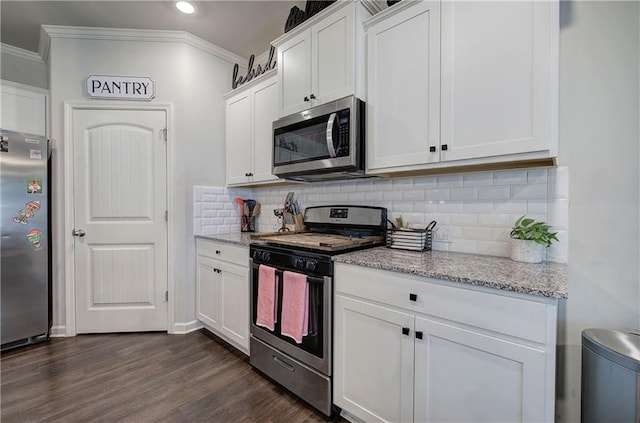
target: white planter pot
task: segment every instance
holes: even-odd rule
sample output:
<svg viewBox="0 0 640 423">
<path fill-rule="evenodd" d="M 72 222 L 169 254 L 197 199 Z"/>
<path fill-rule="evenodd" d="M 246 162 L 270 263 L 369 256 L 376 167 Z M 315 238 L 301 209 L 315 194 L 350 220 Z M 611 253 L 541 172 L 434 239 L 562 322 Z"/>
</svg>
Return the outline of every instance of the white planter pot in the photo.
<svg viewBox="0 0 640 423">
<path fill-rule="evenodd" d="M 510 255 L 511 259 L 518 262 L 533 263 L 540 263 L 543 258 L 543 254 L 545 246 L 534 241 L 530 240 L 510 239 Z"/>
</svg>

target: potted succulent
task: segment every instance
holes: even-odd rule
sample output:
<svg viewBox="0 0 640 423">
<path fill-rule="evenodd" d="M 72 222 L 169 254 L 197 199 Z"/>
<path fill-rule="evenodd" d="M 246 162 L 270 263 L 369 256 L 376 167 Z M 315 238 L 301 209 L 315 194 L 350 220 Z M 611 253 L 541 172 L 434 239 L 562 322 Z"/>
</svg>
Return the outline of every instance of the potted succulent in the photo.
<svg viewBox="0 0 640 423">
<path fill-rule="evenodd" d="M 543 222 L 537 221 L 522 215 L 515 223 L 510 233 L 510 251 L 511 259 L 519 262 L 534 263 L 538 263 L 542 261 L 543 253 L 543 248 L 550 246 L 553 241 L 558 241 L 557 232 L 549 232 L 550 226 Z"/>
</svg>

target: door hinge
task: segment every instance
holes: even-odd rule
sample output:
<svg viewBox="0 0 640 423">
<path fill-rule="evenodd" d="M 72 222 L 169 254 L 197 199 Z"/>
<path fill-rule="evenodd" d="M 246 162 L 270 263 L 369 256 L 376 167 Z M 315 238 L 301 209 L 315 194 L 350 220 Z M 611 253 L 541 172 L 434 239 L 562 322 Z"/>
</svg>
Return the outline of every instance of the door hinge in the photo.
<svg viewBox="0 0 640 423">
<path fill-rule="evenodd" d="M 165 300 L 167 303 L 169 298 L 168 295 L 168 291 L 169 290 L 165 291 Z"/>
<path fill-rule="evenodd" d="M 167 128 L 165 128 L 161 130 L 161 136 L 164 141 L 167 142 Z"/>
<path fill-rule="evenodd" d="M 169 222 L 168 221 L 168 210 L 165 210 L 165 221 Z"/>
</svg>

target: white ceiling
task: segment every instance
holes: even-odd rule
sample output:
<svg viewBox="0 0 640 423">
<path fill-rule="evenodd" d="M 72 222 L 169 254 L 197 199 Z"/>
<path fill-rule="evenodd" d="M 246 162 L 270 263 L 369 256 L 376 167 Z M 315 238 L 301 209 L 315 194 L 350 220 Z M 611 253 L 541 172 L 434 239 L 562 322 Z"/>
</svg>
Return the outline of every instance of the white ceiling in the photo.
<svg viewBox="0 0 640 423">
<path fill-rule="evenodd" d="M 125 1 L 100 0 L 78 1 L 37 1 L 21 0 L 15 1 L 1 0 L 0 5 L 0 42 L 37 53 L 41 24 L 52 25 L 140 29 L 176 30 L 185 31 L 246 58 L 252 54 L 258 55 L 269 49 L 270 42 L 283 34 L 286 20 L 292 7 L 297 6 L 303 10 L 306 2 L 302 0 L 196 0 L 197 11 L 195 15 L 184 15 L 176 11 L 172 0 L 147 0 Z"/>
</svg>

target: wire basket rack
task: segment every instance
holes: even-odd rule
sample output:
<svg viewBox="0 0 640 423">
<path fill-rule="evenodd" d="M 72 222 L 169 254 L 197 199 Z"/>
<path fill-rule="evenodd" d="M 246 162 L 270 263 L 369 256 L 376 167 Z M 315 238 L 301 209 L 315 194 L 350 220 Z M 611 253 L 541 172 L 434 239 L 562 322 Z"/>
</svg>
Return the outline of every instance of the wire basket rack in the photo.
<svg viewBox="0 0 640 423">
<path fill-rule="evenodd" d="M 388 229 L 387 232 L 386 246 L 389 248 L 416 251 L 430 251 L 432 248 L 432 243 L 433 229 L 435 226 L 436 222 L 432 221 L 426 228 L 422 229 L 392 228 Z"/>
</svg>

